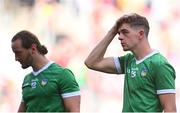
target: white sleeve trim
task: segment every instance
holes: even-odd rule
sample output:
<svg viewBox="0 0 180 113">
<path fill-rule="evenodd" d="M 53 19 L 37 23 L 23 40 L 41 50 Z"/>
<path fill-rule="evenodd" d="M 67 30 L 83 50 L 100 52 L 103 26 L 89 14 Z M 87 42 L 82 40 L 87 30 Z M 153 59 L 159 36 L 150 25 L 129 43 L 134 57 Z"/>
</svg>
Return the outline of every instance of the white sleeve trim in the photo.
<svg viewBox="0 0 180 113">
<path fill-rule="evenodd" d="M 176 93 L 175 89 L 164 89 L 162 90 L 157 90 L 157 94 L 163 94 L 172 93 Z"/>
<path fill-rule="evenodd" d="M 113 57 L 116 69 L 118 73 L 119 74 L 123 73 L 121 72 L 121 68 L 120 63 L 118 57 Z"/>
<path fill-rule="evenodd" d="M 79 96 L 80 95 L 80 91 L 76 91 L 74 92 L 61 94 L 63 98 L 66 98 L 74 96 Z"/>
</svg>

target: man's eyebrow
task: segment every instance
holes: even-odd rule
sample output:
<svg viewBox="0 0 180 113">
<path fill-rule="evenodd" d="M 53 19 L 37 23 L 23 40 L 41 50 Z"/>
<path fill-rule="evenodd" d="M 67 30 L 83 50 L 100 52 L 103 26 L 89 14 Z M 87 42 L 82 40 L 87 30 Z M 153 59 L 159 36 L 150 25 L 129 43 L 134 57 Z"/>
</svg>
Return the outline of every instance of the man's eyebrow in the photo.
<svg viewBox="0 0 180 113">
<path fill-rule="evenodd" d="M 128 30 L 124 28 L 125 29 L 121 29 L 121 31 L 128 31 Z"/>
<path fill-rule="evenodd" d="M 120 28 L 119 33 L 122 32 L 127 32 L 128 30 L 124 28 L 122 29 L 121 30 Z"/>
<path fill-rule="evenodd" d="M 14 52 L 19 53 L 22 51 L 20 50 L 15 49 L 14 51 L 13 49 Z"/>
</svg>

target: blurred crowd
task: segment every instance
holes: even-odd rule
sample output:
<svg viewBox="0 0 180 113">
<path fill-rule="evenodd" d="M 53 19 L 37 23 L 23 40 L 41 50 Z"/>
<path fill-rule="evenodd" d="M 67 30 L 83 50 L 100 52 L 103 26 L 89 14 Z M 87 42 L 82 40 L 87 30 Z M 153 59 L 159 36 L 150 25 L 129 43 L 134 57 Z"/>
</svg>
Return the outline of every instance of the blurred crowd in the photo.
<svg viewBox="0 0 180 113">
<path fill-rule="evenodd" d="M 84 64 L 84 60 L 95 45 L 104 37 L 106 33 L 114 24 L 117 19 L 124 14 L 135 12 L 140 14 L 146 16 L 150 23 L 150 31 L 149 40 L 152 47 L 158 50 L 167 57 L 176 70 L 177 109 L 180 108 L 180 104 L 178 100 L 180 100 L 180 85 L 177 84 L 180 80 L 179 78 L 180 70 L 180 52 L 179 53 L 180 47 L 180 31 L 179 33 L 180 25 L 180 8 L 178 4 L 180 4 L 180 0 L 0 0 L 0 35 L 1 39 L 0 50 L 1 54 L 0 59 L 1 64 L 0 77 L 0 112 L 16 112 L 21 100 L 21 86 L 24 76 L 32 69 L 22 70 L 20 65 L 14 60 L 14 56 L 11 50 L 11 37 L 18 32 L 25 29 L 29 30 L 38 36 L 41 41 L 49 50 L 47 57 L 52 60 L 63 66 L 71 69 L 75 75 L 78 82 L 81 88 L 81 93 L 82 97 L 81 108 L 81 112 L 121 112 L 122 105 L 123 85 L 123 76 L 119 75 L 117 76 L 93 71 L 86 68 Z M 122 50 L 119 42 L 117 38 L 115 38 L 109 48 L 106 55 L 108 56 L 112 55 L 117 56 L 125 54 Z"/>
</svg>

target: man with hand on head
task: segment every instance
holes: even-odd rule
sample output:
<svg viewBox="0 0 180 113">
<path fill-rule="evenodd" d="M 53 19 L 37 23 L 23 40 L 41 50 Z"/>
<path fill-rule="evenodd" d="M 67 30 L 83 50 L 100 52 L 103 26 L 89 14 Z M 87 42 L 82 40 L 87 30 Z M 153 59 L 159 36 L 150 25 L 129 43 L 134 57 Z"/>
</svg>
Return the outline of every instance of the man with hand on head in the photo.
<svg viewBox="0 0 180 113">
<path fill-rule="evenodd" d="M 125 15 L 118 19 L 115 24 L 101 41 L 97 45 L 88 56 L 85 61 L 85 65 L 89 68 L 97 71 L 114 74 L 125 74 L 124 81 L 124 91 L 123 108 L 122 112 L 163 112 L 161 111 L 168 112 L 176 112 L 175 91 L 175 71 L 173 67 L 169 64 L 165 57 L 164 57 L 157 51 L 152 49 L 148 41 L 149 24 L 146 18 L 140 15 L 134 13 L 132 14 Z M 119 35 L 118 39 L 120 40 L 120 43 L 124 51 L 132 51 L 124 56 L 116 57 L 104 57 L 107 48 L 111 42 L 117 34 Z"/>
</svg>

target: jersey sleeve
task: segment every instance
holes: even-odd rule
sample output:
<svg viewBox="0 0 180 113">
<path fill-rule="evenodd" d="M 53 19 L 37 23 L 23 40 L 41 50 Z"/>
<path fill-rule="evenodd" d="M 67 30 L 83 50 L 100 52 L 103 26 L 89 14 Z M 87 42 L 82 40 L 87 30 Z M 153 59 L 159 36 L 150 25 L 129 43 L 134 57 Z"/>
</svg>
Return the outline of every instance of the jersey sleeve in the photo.
<svg viewBox="0 0 180 113">
<path fill-rule="evenodd" d="M 61 75 L 60 79 L 59 86 L 60 89 L 59 89 L 61 93 L 61 96 L 64 98 L 75 96 L 80 95 L 80 91 L 78 83 L 76 82 L 74 74 L 68 69 L 64 69 L 61 74 L 60 77 Z"/>
<path fill-rule="evenodd" d="M 120 74 L 125 74 L 126 67 L 128 66 L 127 63 L 132 59 L 133 55 L 130 53 L 129 53 L 125 55 L 117 58 L 114 58 L 114 60 L 117 72 Z"/>
<path fill-rule="evenodd" d="M 125 58 L 126 60 L 127 55 L 119 57 L 120 66 L 121 68 L 122 74 L 125 74 L 126 61 Z"/>
<path fill-rule="evenodd" d="M 21 102 L 24 102 L 23 89 L 30 86 L 30 83 L 28 79 L 30 74 L 30 73 L 26 75 L 23 80 L 22 87 L 22 94 L 21 92 L 22 97 Z"/>
<path fill-rule="evenodd" d="M 175 71 L 173 67 L 169 64 L 168 63 L 165 63 L 158 65 L 158 67 L 156 67 L 155 82 L 157 90 L 157 94 L 162 94 L 171 93 L 175 93 Z"/>
<path fill-rule="evenodd" d="M 122 71 L 120 63 L 119 57 L 113 57 L 114 63 L 116 68 L 117 74 L 121 74 L 122 72 Z"/>
</svg>

